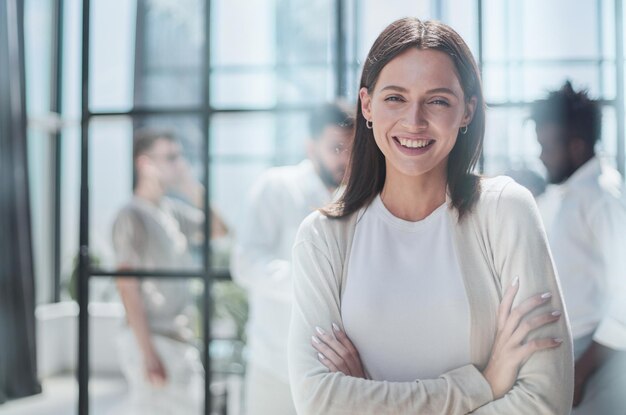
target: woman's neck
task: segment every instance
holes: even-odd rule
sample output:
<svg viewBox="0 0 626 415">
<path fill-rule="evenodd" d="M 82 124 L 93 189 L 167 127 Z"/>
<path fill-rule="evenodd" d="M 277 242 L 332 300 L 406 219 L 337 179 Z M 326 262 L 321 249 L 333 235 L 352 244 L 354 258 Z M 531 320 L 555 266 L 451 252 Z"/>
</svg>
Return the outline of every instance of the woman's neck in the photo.
<svg viewBox="0 0 626 415">
<path fill-rule="evenodd" d="M 416 177 L 408 176 L 394 172 L 386 176 L 385 183 L 381 192 L 381 198 L 386 208 L 395 216 L 405 220 L 414 222 L 422 220 L 428 216 L 446 201 L 447 183 L 446 174 L 436 174 L 432 172 Z"/>
</svg>

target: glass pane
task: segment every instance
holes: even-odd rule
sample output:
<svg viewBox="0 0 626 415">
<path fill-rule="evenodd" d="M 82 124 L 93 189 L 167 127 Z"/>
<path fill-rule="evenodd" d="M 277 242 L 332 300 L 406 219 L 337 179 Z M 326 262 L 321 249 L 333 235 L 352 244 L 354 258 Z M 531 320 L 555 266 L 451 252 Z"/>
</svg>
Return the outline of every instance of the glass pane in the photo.
<svg viewBox="0 0 626 415">
<path fill-rule="evenodd" d="M 599 97 L 607 100 L 611 100 L 616 98 L 616 72 L 615 63 L 610 62 L 603 64 L 602 69 L 602 80 L 601 94 Z"/>
<path fill-rule="evenodd" d="M 601 9 L 602 22 L 601 25 L 602 54 L 607 59 L 615 59 L 615 54 L 616 50 L 615 45 L 616 38 L 615 23 L 615 0 L 599 0 L 598 2 Z"/>
<path fill-rule="evenodd" d="M 28 122 L 27 141 L 27 154 L 30 198 L 31 234 L 33 249 L 33 262 L 36 291 L 36 304 L 48 303 L 53 300 L 54 262 L 54 174 L 52 174 L 54 165 L 54 142 L 49 130 L 46 118 L 51 109 L 51 94 L 56 80 L 51 79 L 53 60 L 51 39 L 54 31 L 53 10 L 53 0 L 29 0 L 24 2 L 24 48 L 26 101 Z"/>
<path fill-rule="evenodd" d="M 36 304 L 48 303 L 53 300 L 54 262 L 53 254 L 54 218 L 54 188 L 53 161 L 52 157 L 54 146 L 54 142 L 49 134 L 29 128 L 27 137 L 28 143 L 27 147 L 31 219 L 32 223 L 31 230 L 33 249 L 33 259 L 36 293 Z"/>
<path fill-rule="evenodd" d="M 63 20 L 62 48 L 62 53 L 63 70 L 60 75 L 62 79 L 62 107 L 63 115 L 74 120 L 79 120 L 82 112 L 81 107 L 81 75 L 82 71 L 81 67 L 82 41 L 82 2 L 71 1 L 63 3 L 64 21 Z"/>
<path fill-rule="evenodd" d="M 383 2 L 376 0 L 366 0 L 358 3 L 359 11 L 360 16 L 356 19 L 360 22 L 358 36 L 359 41 L 357 58 L 362 63 L 366 57 L 368 52 L 376 38 L 384 28 L 395 20 L 408 16 L 415 16 L 421 19 L 428 20 L 432 15 L 431 2 L 427 1 L 416 2 L 403 0 L 391 0 Z"/>
<path fill-rule="evenodd" d="M 329 66 L 314 65 L 294 65 L 281 67 L 277 70 L 241 71 L 214 70 L 212 77 L 211 100 L 213 106 L 219 108 L 270 108 L 278 104 L 286 105 L 291 104 L 302 104 L 306 105 L 312 102 L 322 102 L 333 98 L 335 91 L 335 76 L 333 68 Z"/>
<path fill-rule="evenodd" d="M 61 282 L 61 299 L 68 299 L 70 290 L 76 288 L 72 285 L 71 276 L 77 264 L 77 254 L 79 250 L 80 191 L 80 156 L 81 140 L 79 126 L 63 130 L 61 137 L 62 142 L 61 157 L 61 218 L 60 248 Z"/>
<path fill-rule="evenodd" d="M 277 25 L 276 18 L 276 8 L 272 0 L 263 0 L 252 1 L 245 0 L 213 0 L 211 4 L 211 38 L 212 66 L 273 65 L 276 60 L 276 46 L 277 42 L 276 29 Z"/>
<path fill-rule="evenodd" d="M 523 72 L 522 82 L 517 82 L 513 81 L 516 77 L 513 78 L 511 88 L 513 93 L 513 99 L 518 99 L 527 101 L 531 101 L 545 96 L 547 91 L 560 88 L 567 78 L 571 80 L 575 88 L 579 89 L 582 88 L 588 89 L 591 96 L 598 97 L 602 94 L 599 87 L 599 80 L 600 74 L 599 67 L 595 65 L 570 65 L 566 66 L 562 65 L 526 65 L 520 68 Z"/>
<path fill-rule="evenodd" d="M 96 110 L 127 110 L 134 106 L 167 106 L 200 105 L 202 96 L 202 82 L 201 75 L 204 38 L 203 23 L 203 0 L 190 0 L 184 3 L 170 0 L 109 1 L 97 0 L 92 4 L 91 77 L 91 109 Z"/>
<path fill-rule="evenodd" d="M 203 234 L 204 218 L 203 212 L 204 188 L 200 183 L 202 172 L 200 156 L 202 152 L 202 138 L 199 119 L 189 117 L 160 117 L 131 119 L 126 117 L 95 120 L 90 127 L 90 164 L 91 252 L 96 268 L 113 269 L 137 269 L 163 271 L 169 270 L 198 271 L 202 270 L 204 238 Z M 133 164 L 133 130 L 143 135 L 143 146 Z M 162 139 L 169 134 L 172 139 Z"/>
<path fill-rule="evenodd" d="M 570 1 L 564 0 L 546 2 L 539 0 L 532 0 L 523 2 L 486 0 L 483 5 L 485 16 L 484 22 L 485 58 L 488 60 L 504 58 L 545 59 L 585 58 L 592 59 L 597 58 L 601 52 L 599 44 L 598 0 L 585 0 L 578 3 L 576 7 L 571 7 Z M 586 30 L 579 30 L 582 26 Z"/>
<path fill-rule="evenodd" d="M 110 269 L 114 269 L 115 259 L 111 238 L 113 222 L 117 213 L 132 197 L 132 119 L 125 117 L 95 120 L 91 123 L 89 132 L 90 138 L 89 172 L 90 182 L 90 254 L 94 268 L 106 267 Z"/>
<path fill-rule="evenodd" d="M 202 359 L 203 349 L 202 318 L 205 314 L 202 301 L 203 281 L 198 279 L 169 278 L 135 280 L 106 278 L 95 278 L 90 281 L 90 398 L 93 414 L 142 414 L 161 413 L 202 414 L 204 405 L 204 389 L 205 375 Z M 139 341 L 131 325 L 126 311 L 139 308 L 145 313 L 150 335 L 148 342 L 155 353 L 146 353 L 139 345 Z M 138 291 L 141 301 L 136 301 L 131 294 Z M 154 384 L 162 381 L 162 385 Z"/>
<path fill-rule="evenodd" d="M 278 63 L 282 65 L 305 64 L 315 64 L 326 63 L 334 59 L 335 49 L 334 39 L 336 39 L 335 30 L 336 23 L 335 18 L 336 1 L 328 0 L 309 1 L 305 0 L 277 0 L 277 57 Z"/>
<path fill-rule="evenodd" d="M 495 60 L 500 60 L 509 57 L 510 53 L 508 46 L 510 35 L 512 28 L 509 27 L 508 8 L 511 1 L 487 0 L 483 0 L 483 57 L 486 61 Z"/>
<path fill-rule="evenodd" d="M 248 72 L 238 72 L 222 70 L 216 70 L 212 73 L 211 82 L 211 100 L 212 106 L 220 108 L 230 108 L 234 107 L 255 108 L 271 107 L 276 105 L 277 97 L 277 93 L 275 73 L 273 70 Z"/>
<path fill-rule="evenodd" d="M 236 228 L 237 224 L 242 222 L 244 212 L 242 204 L 252 185 L 262 172 L 271 166 L 270 160 L 251 161 L 246 163 L 233 161 L 233 162 L 215 160 L 211 165 L 211 208 L 219 214 L 230 228 Z"/>
<path fill-rule="evenodd" d="M 52 57 L 53 15 L 53 0 L 27 0 L 24 4 L 24 32 L 26 91 L 26 101 L 29 117 L 36 117 L 47 114 L 50 110 L 50 98 L 52 83 L 57 81 L 51 79 L 52 69 Z"/>
<path fill-rule="evenodd" d="M 278 72 L 279 101 L 282 103 L 300 103 L 304 104 L 319 103 L 330 100 L 334 97 L 335 91 L 335 75 L 332 67 L 308 67 L 294 66 Z"/>
<path fill-rule="evenodd" d="M 306 157 L 306 140 L 310 137 L 309 124 L 310 117 L 308 112 L 304 111 L 292 112 L 280 113 L 276 115 L 277 128 L 279 141 L 276 151 L 276 156 L 277 164 L 281 165 L 288 164 L 295 164 Z"/>
<path fill-rule="evenodd" d="M 508 100 L 511 93 L 508 87 L 509 83 L 508 65 L 485 64 L 483 67 L 483 91 L 485 99 L 488 103 L 501 102 L 505 102 Z"/>
<path fill-rule="evenodd" d="M 473 0 L 460 2 L 455 0 L 446 0 L 441 3 L 442 21 L 451 26 L 454 30 L 458 32 L 467 44 L 477 60 L 478 58 L 477 54 L 478 48 L 478 32 L 477 28 L 478 22 L 477 15 L 478 9 L 477 2 Z"/>
<path fill-rule="evenodd" d="M 216 114 L 211 120 L 211 147 L 210 151 L 212 156 L 227 156 L 238 155 L 271 157 L 275 150 L 275 143 L 277 135 L 274 115 L 266 113 L 245 113 L 241 114 Z"/>
<path fill-rule="evenodd" d="M 162 106 L 171 107 L 187 105 L 200 105 L 202 100 L 202 80 L 204 37 L 204 0 L 188 0 L 184 2 L 173 0 L 162 0 L 156 1 L 140 0 L 138 9 L 137 48 L 135 59 L 135 66 L 134 102 L 135 106 Z"/>
<path fill-rule="evenodd" d="M 485 64 L 484 69 L 484 92 L 488 102 L 499 102 L 516 101 L 530 102 L 544 97 L 549 90 L 558 89 L 568 78 L 575 86 L 587 88 L 593 97 L 601 97 L 600 78 L 601 74 L 598 66 L 591 64 L 566 65 L 562 63 L 550 64 L 511 64 Z M 605 77 L 608 82 L 604 88 L 609 88 L 615 83 Z"/>
<path fill-rule="evenodd" d="M 502 174 L 512 168 L 526 167 L 539 172 L 543 172 L 543 167 L 539 159 L 540 149 L 536 139 L 533 123 L 528 121 L 528 108 L 490 108 L 487 113 L 487 127 L 484 146 L 485 166 L 485 173 L 489 175 Z"/>
<path fill-rule="evenodd" d="M 122 111 L 132 108 L 133 92 L 133 74 L 135 51 L 135 35 L 137 4 L 137 0 L 95 0 L 91 2 L 90 53 L 90 108 L 95 111 L 117 110 Z"/>
</svg>

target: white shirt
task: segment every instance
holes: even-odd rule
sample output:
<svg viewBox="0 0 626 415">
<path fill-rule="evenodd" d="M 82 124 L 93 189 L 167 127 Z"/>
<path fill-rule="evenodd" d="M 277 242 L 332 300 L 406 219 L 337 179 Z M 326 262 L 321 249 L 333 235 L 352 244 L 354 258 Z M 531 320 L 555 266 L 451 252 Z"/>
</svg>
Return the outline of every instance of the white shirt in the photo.
<svg viewBox="0 0 626 415">
<path fill-rule="evenodd" d="M 626 209 L 623 201 L 621 177 L 618 172 L 594 157 L 582 166 L 564 183 L 553 187 L 537 200 L 543 216 L 554 260 L 561 282 L 563 294 L 570 320 L 573 338 L 577 339 L 592 333 L 596 342 L 615 349 L 626 349 Z"/>
<path fill-rule="evenodd" d="M 331 195 L 318 176 L 310 160 L 306 160 L 297 165 L 271 168 L 260 177 L 253 187 L 246 207 L 247 213 L 241 228 L 237 234 L 238 238 L 231 260 L 231 271 L 234 280 L 249 291 L 250 314 L 247 329 L 250 360 L 286 382 L 288 381 L 287 360 L 287 340 L 290 319 L 292 296 L 291 265 L 291 252 L 297 231 L 302 220 L 316 209 L 324 206 L 331 201 Z"/>
<path fill-rule="evenodd" d="M 469 304 L 452 236 L 452 231 L 445 203 L 423 220 L 416 222 L 409 222 L 396 217 L 386 209 L 379 194 L 357 223 L 348 266 L 347 282 L 341 305 L 344 328 L 360 354 L 364 366 L 372 379 L 402 382 L 420 379 L 434 379 L 446 372 L 470 363 L 470 327 Z"/>
</svg>

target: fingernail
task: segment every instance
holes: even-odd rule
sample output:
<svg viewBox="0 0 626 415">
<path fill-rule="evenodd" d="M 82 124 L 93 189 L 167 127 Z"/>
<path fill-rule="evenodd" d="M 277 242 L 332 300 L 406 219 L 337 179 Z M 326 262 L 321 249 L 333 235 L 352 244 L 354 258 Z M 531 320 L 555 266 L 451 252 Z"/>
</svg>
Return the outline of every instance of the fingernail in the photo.
<svg viewBox="0 0 626 415">
<path fill-rule="evenodd" d="M 562 343 L 563 341 L 563 339 L 561 338 L 555 338 L 552 340 L 556 343 Z"/>
<path fill-rule="evenodd" d="M 313 343 L 314 341 L 317 344 L 321 344 L 320 340 L 315 336 L 312 336 Z"/>
<path fill-rule="evenodd" d="M 325 356 L 320 353 L 318 353 L 318 356 L 320 360 L 324 360 L 326 359 Z"/>
<path fill-rule="evenodd" d="M 321 335 L 323 335 L 321 336 L 325 335 L 325 331 L 321 328 L 320 327 L 316 327 L 316 331 Z"/>
<path fill-rule="evenodd" d="M 541 295 L 541 299 L 548 299 L 552 297 L 552 294 L 549 292 L 547 292 Z"/>
<path fill-rule="evenodd" d="M 560 316 L 562 313 L 558 310 L 556 310 L 552 312 L 551 315 L 554 316 Z"/>
<path fill-rule="evenodd" d="M 513 281 L 512 286 L 515 287 L 519 284 L 519 278 L 520 277 L 516 276 Z"/>
<path fill-rule="evenodd" d="M 339 326 L 335 323 L 332 323 L 332 326 L 335 331 L 339 332 L 340 330 Z"/>
</svg>

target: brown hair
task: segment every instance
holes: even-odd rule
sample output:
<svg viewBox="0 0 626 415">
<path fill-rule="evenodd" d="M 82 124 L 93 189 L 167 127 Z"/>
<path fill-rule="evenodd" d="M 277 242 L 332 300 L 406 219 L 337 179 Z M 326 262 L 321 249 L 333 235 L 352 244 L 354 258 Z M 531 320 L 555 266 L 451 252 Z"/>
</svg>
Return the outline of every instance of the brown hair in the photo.
<svg viewBox="0 0 626 415">
<path fill-rule="evenodd" d="M 135 131 L 133 139 L 133 189 L 136 189 L 138 176 L 136 168 L 137 159 L 141 156 L 148 153 L 153 147 L 158 140 L 165 140 L 173 142 L 179 142 L 174 134 L 174 133 L 168 130 L 162 130 L 145 127 Z"/>
<path fill-rule="evenodd" d="M 453 206 L 457 209 L 460 218 L 470 211 L 478 197 L 480 189 L 480 178 L 472 172 L 481 155 L 485 126 L 485 107 L 479 71 L 476 63 L 468 47 L 460 36 L 450 27 L 442 23 L 434 21 L 423 22 L 416 18 L 403 18 L 392 23 L 379 35 L 370 50 L 364 65 L 359 88 L 365 87 L 371 95 L 383 67 L 398 55 L 411 48 L 439 50 L 450 56 L 456 69 L 466 102 L 472 98 L 476 97 L 476 107 L 473 118 L 462 138 L 458 138 L 448 158 L 447 170 L 449 191 Z M 347 174 L 345 179 L 346 189 L 338 201 L 320 211 L 327 216 L 334 218 L 345 217 L 371 202 L 383 187 L 386 175 L 385 158 L 375 142 L 372 130 L 366 127 L 366 122 L 361 109 L 361 98 L 357 101 L 356 115 L 355 136 Z"/>
</svg>

